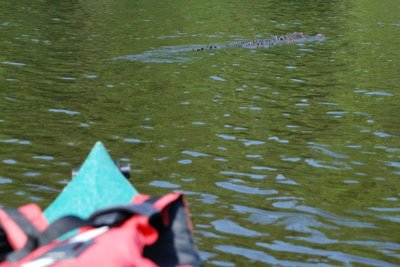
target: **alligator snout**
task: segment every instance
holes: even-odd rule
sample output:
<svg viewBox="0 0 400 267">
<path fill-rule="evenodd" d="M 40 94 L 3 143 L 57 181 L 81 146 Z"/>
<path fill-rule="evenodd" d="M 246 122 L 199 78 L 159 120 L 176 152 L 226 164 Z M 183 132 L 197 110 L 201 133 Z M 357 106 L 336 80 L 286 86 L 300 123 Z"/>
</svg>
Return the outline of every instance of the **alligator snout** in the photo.
<svg viewBox="0 0 400 267">
<path fill-rule="evenodd" d="M 324 41 L 326 38 L 324 34 L 320 33 L 319 33 L 315 35 L 316 40 L 319 41 Z"/>
</svg>

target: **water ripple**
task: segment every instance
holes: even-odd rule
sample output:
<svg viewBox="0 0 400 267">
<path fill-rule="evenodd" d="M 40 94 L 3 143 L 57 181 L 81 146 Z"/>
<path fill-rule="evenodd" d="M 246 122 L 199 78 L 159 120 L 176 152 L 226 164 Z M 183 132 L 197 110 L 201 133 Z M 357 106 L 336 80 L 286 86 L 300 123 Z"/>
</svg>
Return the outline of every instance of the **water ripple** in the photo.
<svg viewBox="0 0 400 267">
<path fill-rule="evenodd" d="M 69 115 L 76 115 L 81 113 L 78 112 L 64 109 L 48 109 L 49 112 L 58 113 L 63 113 Z"/>
<path fill-rule="evenodd" d="M 301 237 L 297 236 L 293 237 L 293 238 L 319 244 L 336 243 L 337 241 L 328 238 L 320 231 L 316 228 L 333 229 L 338 229 L 337 225 L 346 226 L 352 228 L 375 228 L 374 224 L 368 223 L 360 222 L 335 215 L 315 208 L 303 206 L 296 206 L 295 209 L 306 213 L 269 211 L 238 205 L 233 205 L 233 209 L 240 214 L 249 214 L 248 220 L 254 223 L 263 224 L 271 224 L 284 225 L 286 230 L 307 234 L 308 236 Z M 336 225 L 330 225 L 320 222 L 315 215 L 318 215 L 334 223 Z"/>
<path fill-rule="evenodd" d="M 153 141 L 146 141 L 136 138 L 125 138 L 124 141 L 128 143 L 150 143 Z"/>
<path fill-rule="evenodd" d="M 289 140 L 283 139 L 280 138 L 276 136 L 271 136 L 273 137 L 269 137 L 268 140 L 270 140 L 275 141 L 279 143 L 283 143 L 285 144 L 289 143 Z"/>
<path fill-rule="evenodd" d="M 9 184 L 13 182 L 12 179 L 3 177 L 0 176 L 0 184 Z"/>
<path fill-rule="evenodd" d="M 240 140 L 245 146 L 249 147 L 247 146 L 262 145 L 266 143 L 265 141 L 255 140 L 242 139 Z"/>
<path fill-rule="evenodd" d="M 4 163 L 9 165 L 13 165 L 17 163 L 17 161 L 13 159 L 6 159 L 2 161 Z"/>
<path fill-rule="evenodd" d="M 181 159 L 183 160 L 178 160 L 178 163 L 182 165 L 187 165 L 192 163 L 192 160 L 188 159 Z"/>
<path fill-rule="evenodd" d="M 294 185 L 298 185 L 300 184 L 295 181 L 291 179 L 286 177 L 282 174 L 278 174 L 275 179 L 276 179 L 278 183 L 285 184 Z"/>
<path fill-rule="evenodd" d="M 252 166 L 251 169 L 258 170 L 264 170 L 271 171 L 275 171 L 278 169 L 274 168 L 265 166 Z"/>
<path fill-rule="evenodd" d="M 336 224 L 354 228 L 375 228 L 374 224 L 369 223 L 359 222 L 355 220 L 346 218 L 345 217 L 341 217 L 325 211 L 321 210 L 317 208 L 306 206 L 297 206 L 296 209 L 300 211 L 318 215 L 322 217 L 331 221 Z"/>
<path fill-rule="evenodd" d="M 243 176 L 248 177 L 252 179 L 264 179 L 268 177 L 267 175 L 259 174 L 246 173 L 231 171 L 221 171 L 218 173 L 225 175 L 233 176 L 237 176 L 241 177 Z"/>
<path fill-rule="evenodd" d="M 46 155 L 42 155 L 40 156 L 34 156 L 31 158 L 36 159 L 37 159 L 49 161 L 54 160 L 54 157 Z"/>
<path fill-rule="evenodd" d="M 0 140 L 0 143 L 13 143 L 25 145 L 31 145 L 31 142 L 27 140 L 11 139 L 6 139 L 4 140 Z"/>
<path fill-rule="evenodd" d="M 332 165 L 323 164 L 322 162 L 324 161 L 320 160 L 310 159 L 312 158 L 308 159 L 305 159 L 304 161 L 311 166 L 318 168 L 321 168 L 335 170 L 346 170 L 353 169 L 345 162 L 331 162 Z"/>
<path fill-rule="evenodd" d="M 354 91 L 354 92 L 358 93 L 362 93 L 366 95 L 379 96 L 393 96 L 393 95 L 384 91 L 370 91 L 362 89 L 358 89 Z"/>
<path fill-rule="evenodd" d="M 211 222 L 211 223 L 217 231 L 224 233 L 248 237 L 254 237 L 265 236 L 268 234 L 263 234 L 246 228 L 236 223 L 229 220 L 218 220 Z"/>
<path fill-rule="evenodd" d="M 3 61 L 5 62 L 0 62 L 5 65 L 10 65 L 19 67 L 26 66 L 27 64 L 19 62 Z"/>
<path fill-rule="evenodd" d="M 149 185 L 162 188 L 166 188 L 173 189 L 180 188 L 180 185 L 172 183 L 168 181 L 153 181 L 149 183 Z"/>
<path fill-rule="evenodd" d="M 231 135 L 220 134 L 216 134 L 216 136 L 225 140 L 236 140 L 236 137 Z"/>
<path fill-rule="evenodd" d="M 250 260 L 264 263 L 270 265 L 276 266 L 301 267 L 324 266 L 331 266 L 331 265 L 320 263 L 304 263 L 284 260 L 280 260 L 264 252 L 252 249 L 245 248 L 229 245 L 218 245 L 213 248 L 220 251 L 238 256 L 244 257 Z"/>
<path fill-rule="evenodd" d="M 346 155 L 335 152 L 332 151 L 325 147 L 325 146 L 312 143 L 311 142 L 309 147 L 313 150 L 319 151 L 323 153 L 323 154 L 331 157 L 343 159 L 348 158 L 348 156 Z"/>
<path fill-rule="evenodd" d="M 255 195 L 267 195 L 276 194 L 279 192 L 273 189 L 265 189 L 265 190 L 248 186 L 240 185 L 235 184 L 230 182 L 216 182 L 216 185 L 225 189 L 241 193 Z"/>
<path fill-rule="evenodd" d="M 200 201 L 207 204 L 214 204 L 218 202 L 218 196 L 213 195 L 211 194 L 198 192 L 188 191 L 184 191 L 185 195 L 196 195 L 200 196 L 199 202 Z"/>
<path fill-rule="evenodd" d="M 391 162 L 387 163 L 388 166 L 398 168 L 400 169 L 400 162 Z"/>
<path fill-rule="evenodd" d="M 221 81 L 222 82 L 227 81 L 223 78 L 215 75 L 214 76 L 210 76 L 211 79 L 217 81 Z"/>
<path fill-rule="evenodd" d="M 205 157 L 209 156 L 208 154 L 200 152 L 187 150 L 185 150 L 181 152 L 182 154 L 189 155 L 195 157 Z"/>
<path fill-rule="evenodd" d="M 271 244 L 260 242 L 255 243 L 261 247 L 269 249 L 274 251 L 285 252 L 291 252 L 297 254 L 305 254 L 322 256 L 330 259 L 336 261 L 340 262 L 343 264 L 348 265 L 352 263 L 358 263 L 367 265 L 380 266 L 397 266 L 384 261 L 377 260 L 370 258 L 355 255 L 342 252 L 318 249 L 296 245 L 289 243 L 281 241 L 275 241 Z"/>
<path fill-rule="evenodd" d="M 395 136 L 389 133 L 387 133 L 383 131 L 377 131 L 372 133 L 374 134 L 374 135 L 381 138 L 398 137 L 396 136 Z"/>
</svg>

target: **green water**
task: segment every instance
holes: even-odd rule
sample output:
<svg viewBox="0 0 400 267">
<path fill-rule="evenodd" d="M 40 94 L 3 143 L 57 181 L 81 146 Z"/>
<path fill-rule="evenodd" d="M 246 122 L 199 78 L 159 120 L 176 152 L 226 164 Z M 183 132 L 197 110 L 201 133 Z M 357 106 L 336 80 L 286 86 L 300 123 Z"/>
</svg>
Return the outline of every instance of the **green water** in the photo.
<svg viewBox="0 0 400 267">
<path fill-rule="evenodd" d="M 79 166 L 97 139 L 103 141 L 114 158 L 132 163 L 134 184 L 139 191 L 153 195 L 181 189 L 186 192 L 195 228 L 195 237 L 206 266 L 395 266 L 400 263 L 400 116 L 400 37 L 400 7 L 395 0 L 373 1 L 163 1 L 0 1 L 0 203 L 4 206 L 15 206 L 34 201 L 46 207 L 70 179 L 71 168 Z M 327 37 L 326 42 L 281 46 L 270 49 L 223 49 L 210 52 L 178 52 L 194 46 L 268 37 L 295 32 L 322 33 Z"/>
</svg>

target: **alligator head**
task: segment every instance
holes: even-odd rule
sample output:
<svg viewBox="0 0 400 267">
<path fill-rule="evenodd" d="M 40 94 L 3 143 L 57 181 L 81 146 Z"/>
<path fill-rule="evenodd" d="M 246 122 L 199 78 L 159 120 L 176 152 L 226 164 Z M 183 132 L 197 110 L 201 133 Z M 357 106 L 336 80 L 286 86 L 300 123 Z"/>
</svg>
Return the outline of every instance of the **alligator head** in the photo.
<svg viewBox="0 0 400 267">
<path fill-rule="evenodd" d="M 313 35 L 307 35 L 303 33 L 300 33 L 297 32 L 290 34 L 280 37 L 281 40 L 285 42 L 298 42 L 317 41 L 323 41 L 325 40 L 325 36 L 324 35 L 320 33 Z"/>
</svg>

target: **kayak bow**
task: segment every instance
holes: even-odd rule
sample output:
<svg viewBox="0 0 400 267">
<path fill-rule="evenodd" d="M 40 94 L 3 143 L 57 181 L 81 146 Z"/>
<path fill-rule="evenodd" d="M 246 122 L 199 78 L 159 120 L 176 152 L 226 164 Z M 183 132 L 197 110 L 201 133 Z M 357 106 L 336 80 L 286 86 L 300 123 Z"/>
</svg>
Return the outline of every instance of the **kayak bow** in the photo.
<svg viewBox="0 0 400 267">
<path fill-rule="evenodd" d="M 99 209 L 117 205 L 129 203 L 134 196 L 139 193 L 125 177 L 124 177 L 107 152 L 105 147 L 101 142 L 97 142 L 86 159 L 76 175 L 44 212 L 45 216 L 50 224 L 59 218 L 68 215 L 74 215 L 82 218 L 86 218 L 95 211 Z"/>
</svg>

